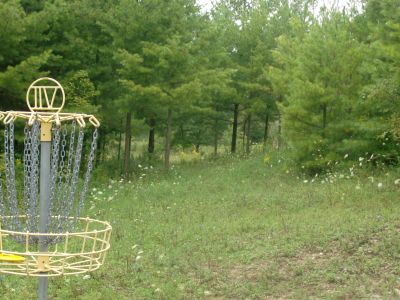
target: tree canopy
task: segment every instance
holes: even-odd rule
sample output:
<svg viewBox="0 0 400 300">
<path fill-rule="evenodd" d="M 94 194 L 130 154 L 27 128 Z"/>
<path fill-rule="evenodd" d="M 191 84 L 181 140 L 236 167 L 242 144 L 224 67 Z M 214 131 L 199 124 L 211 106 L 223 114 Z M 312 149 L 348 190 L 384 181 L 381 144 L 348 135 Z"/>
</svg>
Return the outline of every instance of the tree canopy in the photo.
<svg viewBox="0 0 400 300">
<path fill-rule="evenodd" d="M 102 121 L 103 143 L 118 143 L 121 150 L 121 134 L 125 134 L 127 143 L 131 144 L 130 129 L 134 125 L 133 135 L 143 139 L 148 135 L 148 154 L 162 153 L 168 169 L 171 148 L 193 146 L 197 152 L 204 146 L 213 146 L 215 156 L 223 143 L 233 153 L 240 151 L 236 147 L 241 134 L 243 151 L 250 153 L 253 143 L 268 144 L 270 124 L 278 124 L 285 144 L 292 149 L 296 163 L 314 173 L 327 168 L 331 163 L 346 155 L 355 160 L 366 154 L 374 155 L 374 160 L 387 164 L 399 164 L 400 112 L 400 12 L 397 0 L 365 0 L 363 6 L 343 9 L 324 7 L 316 13 L 316 1 L 306 0 L 286 1 L 264 0 L 219 0 L 210 12 L 202 12 L 195 0 L 147 1 L 113 0 L 98 1 L 86 0 L 39 0 L 35 1 L 8 0 L 0 2 L 0 109 L 23 109 L 25 88 L 36 78 L 47 75 L 59 79 L 66 88 L 69 107 L 97 113 Z"/>
</svg>

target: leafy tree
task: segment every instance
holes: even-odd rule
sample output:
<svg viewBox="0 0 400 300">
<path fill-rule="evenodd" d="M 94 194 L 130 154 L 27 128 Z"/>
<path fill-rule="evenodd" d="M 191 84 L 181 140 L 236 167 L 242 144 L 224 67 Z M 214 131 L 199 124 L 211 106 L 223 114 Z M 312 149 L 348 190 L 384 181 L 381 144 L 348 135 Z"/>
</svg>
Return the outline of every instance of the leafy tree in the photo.
<svg viewBox="0 0 400 300">
<path fill-rule="evenodd" d="M 172 133 L 172 126 L 173 112 L 188 105 L 199 93 L 199 84 L 192 72 L 195 68 L 192 54 L 193 40 L 196 36 L 196 27 L 199 16 L 197 7 L 193 1 L 182 5 L 182 1 L 176 1 L 168 3 L 154 0 L 150 3 L 138 3 L 139 9 L 145 16 L 151 14 L 153 18 L 148 18 L 144 20 L 146 26 L 140 22 L 138 26 L 144 26 L 143 31 L 138 30 L 136 34 L 139 39 L 133 48 L 126 47 L 117 54 L 117 60 L 121 62 L 121 67 L 119 71 L 123 83 L 133 97 L 127 103 L 128 107 L 138 113 L 139 117 L 145 118 L 149 124 L 153 124 L 161 116 L 166 116 L 166 128 L 165 132 L 166 140 L 164 157 L 165 167 L 169 169 L 169 161 Z M 168 11 L 172 12 L 166 15 Z"/>
<path fill-rule="evenodd" d="M 68 96 L 69 100 L 66 107 L 68 109 L 74 110 L 78 109 L 83 112 L 90 114 L 96 114 L 96 108 L 93 104 L 93 99 L 99 95 L 99 93 L 96 89 L 93 83 L 90 79 L 87 71 L 81 70 L 75 73 L 69 78 L 66 79 L 65 92 Z"/>
<path fill-rule="evenodd" d="M 370 31 L 369 39 L 370 47 L 369 58 L 369 63 L 365 69 L 365 75 L 372 79 L 372 83 L 366 86 L 363 92 L 363 100 L 360 107 L 360 114 L 365 121 L 369 126 L 363 137 L 374 141 L 373 152 L 377 158 L 387 163 L 398 163 L 399 157 L 398 143 L 400 135 L 400 111 L 399 107 L 400 99 L 400 32 L 400 12 L 398 8 L 398 1 L 379 1 L 371 0 L 367 2 L 366 12 L 366 16 L 369 23 L 368 27 Z"/>
<path fill-rule="evenodd" d="M 0 2 L 0 37 L 1 41 L 0 46 L 0 110 L 15 109 L 20 109 L 25 107 L 25 102 L 23 101 L 27 88 L 31 82 L 39 76 L 43 76 L 49 74 L 43 70 L 43 66 L 48 62 L 51 57 L 51 51 L 46 50 L 30 52 L 26 50 L 30 48 L 29 44 L 34 38 L 34 32 L 39 31 L 41 27 L 33 29 L 38 24 L 35 16 L 26 15 L 19 1 L 12 1 Z"/>
<path fill-rule="evenodd" d="M 349 27 L 350 19 L 346 14 L 334 12 L 328 12 L 323 14 L 320 22 L 314 22 L 307 32 L 290 37 L 284 36 L 280 37 L 277 49 L 274 53 L 275 60 L 281 66 L 270 68 L 271 79 L 275 89 L 284 96 L 284 101 L 280 108 L 283 119 L 283 129 L 292 146 L 295 148 L 297 161 L 313 172 L 324 168 L 329 161 L 337 159 L 348 152 L 357 155 L 366 150 L 356 124 L 357 116 L 354 112 L 357 105 L 359 94 L 364 82 L 360 71 L 364 57 L 363 46 L 354 37 Z"/>
</svg>

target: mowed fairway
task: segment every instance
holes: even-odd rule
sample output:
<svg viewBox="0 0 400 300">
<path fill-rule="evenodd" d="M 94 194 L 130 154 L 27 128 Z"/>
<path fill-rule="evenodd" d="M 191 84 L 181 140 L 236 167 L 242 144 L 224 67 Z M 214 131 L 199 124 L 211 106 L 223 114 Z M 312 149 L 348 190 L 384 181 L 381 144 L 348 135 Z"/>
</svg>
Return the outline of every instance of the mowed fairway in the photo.
<svg viewBox="0 0 400 300">
<path fill-rule="evenodd" d="M 89 201 L 87 213 L 100 219 L 111 221 L 113 226 L 112 247 L 107 257 L 105 266 L 88 277 L 78 276 L 50 279 L 50 299 L 307 299 L 384 299 L 400 297 L 400 227 L 399 186 L 394 183 L 399 174 L 394 171 L 374 178 L 357 177 L 337 179 L 321 184 L 321 178 L 312 183 L 289 173 L 274 158 L 266 164 L 260 155 L 245 160 L 233 159 L 201 163 L 176 168 L 168 175 L 158 174 L 151 169 L 142 169 L 145 175 L 126 183 L 112 182 L 96 187 Z M 35 299 L 37 280 L 2 276 L 0 282 L 1 299 Z"/>
</svg>

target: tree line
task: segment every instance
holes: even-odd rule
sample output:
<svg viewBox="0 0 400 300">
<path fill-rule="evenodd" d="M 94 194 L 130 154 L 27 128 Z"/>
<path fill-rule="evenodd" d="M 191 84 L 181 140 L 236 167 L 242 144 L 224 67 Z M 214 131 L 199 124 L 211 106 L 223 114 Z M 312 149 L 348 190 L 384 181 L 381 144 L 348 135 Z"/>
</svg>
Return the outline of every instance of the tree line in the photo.
<svg viewBox="0 0 400 300">
<path fill-rule="evenodd" d="M 250 153 L 253 142 L 267 144 L 269 124 L 276 121 L 282 129 L 282 139 L 293 151 L 296 164 L 313 172 L 325 169 L 345 156 L 355 160 L 366 155 L 373 156 L 373 161 L 396 165 L 399 159 L 400 109 L 400 13 L 398 0 L 367 0 L 347 9 L 323 8 L 316 13 L 317 2 L 312 0 L 220 0 L 210 12 L 203 12 L 195 0 L 101 0 L 4 0 L 0 4 L 0 109 L 24 109 L 24 94 L 28 85 L 39 76 L 51 76 L 60 80 L 65 87 L 68 101 L 66 109 L 98 114 L 103 125 L 99 148 L 105 157 L 107 145 L 118 142 L 118 159 L 124 157 L 124 173 L 128 176 L 131 153 L 132 121 L 141 121 L 141 136 L 146 130 L 147 152 L 150 158 L 162 147 L 164 166 L 169 169 L 171 147 L 194 145 L 197 152 L 204 145 L 212 146 L 216 155 L 224 136 L 230 136 L 230 153 L 237 153 L 238 138 L 241 131 L 245 153 Z M 126 148 L 122 154 L 122 137 Z M 163 146 L 155 141 L 162 138 Z"/>
</svg>

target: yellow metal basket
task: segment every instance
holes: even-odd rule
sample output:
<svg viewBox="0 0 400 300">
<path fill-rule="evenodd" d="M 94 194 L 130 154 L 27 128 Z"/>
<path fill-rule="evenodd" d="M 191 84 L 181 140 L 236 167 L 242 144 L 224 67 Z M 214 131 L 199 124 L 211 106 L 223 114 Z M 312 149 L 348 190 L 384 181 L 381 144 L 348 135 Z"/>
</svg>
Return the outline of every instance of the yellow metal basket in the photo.
<svg viewBox="0 0 400 300">
<path fill-rule="evenodd" d="M 0 273 L 25 276 L 46 277 L 80 274 L 96 270 L 103 265 L 107 251 L 110 247 L 111 225 L 107 222 L 96 220 L 89 218 L 74 218 L 72 217 L 68 220 L 76 222 L 76 232 L 56 233 L 40 233 L 20 232 L 5 230 L 0 228 Z M 39 252 L 39 244 L 31 241 L 39 239 L 57 239 L 58 242 L 50 246 L 47 252 Z M 18 218 L 25 218 L 25 215 Z M 51 218 L 59 218 L 54 216 Z"/>
</svg>

